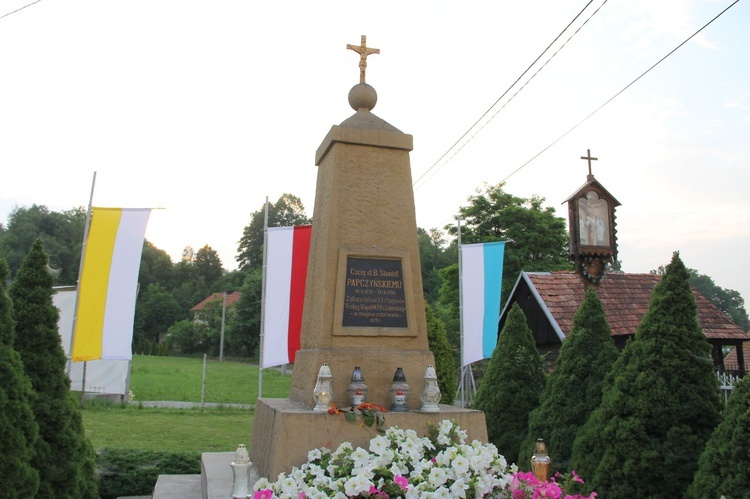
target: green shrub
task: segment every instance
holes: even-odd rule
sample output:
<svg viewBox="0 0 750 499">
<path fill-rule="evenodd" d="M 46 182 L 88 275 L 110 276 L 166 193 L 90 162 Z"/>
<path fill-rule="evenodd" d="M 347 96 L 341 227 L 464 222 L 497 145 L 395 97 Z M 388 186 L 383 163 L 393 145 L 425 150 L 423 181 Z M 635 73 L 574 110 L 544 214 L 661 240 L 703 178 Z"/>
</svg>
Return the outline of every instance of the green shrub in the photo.
<svg viewBox="0 0 750 499">
<path fill-rule="evenodd" d="M 497 447 L 499 452 L 511 463 L 517 462 L 521 445 L 527 434 L 529 413 L 538 406 L 540 395 L 545 385 L 546 379 L 543 367 L 543 360 L 538 352 L 524 313 L 516 302 L 511 308 L 508 317 L 479 388 L 474 408 L 485 412 L 489 440 Z"/>
<path fill-rule="evenodd" d="M 34 447 L 38 438 L 38 427 L 34 417 L 30 401 L 33 396 L 31 383 L 24 373 L 24 367 L 19 354 L 13 347 L 14 335 L 14 323 L 11 315 L 12 311 L 11 301 L 6 290 L 6 282 L 9 274 L 8 267 L 5 260 L 0 260 L 0 446 L 4 455 L 0 460 L 0 476 L 6 489 L 0 492 L 0 496 L 23 499 L 35 496 L 39 485 L 38 471 L 33 467 Z"/>
<path fill-rule="evenodd" d="M 96 470 L 99 477 L 99 491 L 102 499 L 114 499 L 124 496 L 151 495 L 159 475 L 166 474 L 197 474 L 201 472 L 200 453 L 187 453 L 154 451 L 134 449 L 111 449 L 107 448 L 97 453 Z"/>
<path fill-rule="evenodd" d="M 580 475 L 588 478 L 586 486 L 592 487 L 603 497 L 683 497 L 695 474 L 699 458 L 709 437 L 719 421 L 720 397 L 709 345 L 697 322 L 697 308 L 688 282 L 689 274 L 676 252 L 662 279 L 656 286 L 651 296 L 649 309 L 642 320 L 633 339 L 628 342 L 605 380 L 601 405 L 594 411 L 574 443 L 572 465 Z"/>
<path fill-rule="evenodd" d="M 692 497 L 699 498 L 724 496 L 728 498 L 745 497 L 750 489 L 750 456 L 747 451 L 750 446 L 750 378 L 746 377 L 736 385 L 728 401 L 722 422 L 712 434 L 700 459 L 698 469 L 688 493 Z"/>
<path fill-rule="evenodd" d="M 53 279 L 48 270 L 48 258 L 44 251 L 41 239 L 37 239 L 16 275 L 10 289 L 16 328 L 15 346 L 20 355 L 35 394 L 32 398 L 32 409 L 39 428 L 39 436 L 35 446 L 36 454 L 31 464 L 38 469 L 40 481 L 37 497 L 54 497 L 97 498 L 94 452 L 84 433 L 79 408 L 70 398 L 70 382 L 65 371 L 66 358 L 62 348 L 57 327 L 59 312 L 52 303 L 52 289 Z"/>
<path fill-rule="evenodd" d="M 562 345 L 559 356 L 540 399 L 540 406 L 532 412 L 529 418 L 529 433 L 521 451 L 518 464 L 524 469 L 529 469 L 536 439 L 541 437 L 545 441 L 554 469 L 563 473 L 571 471 L 570 459 L 576 434 L 600 403 L 603 383 L 618 355 L 603 308 L 594 288 L 589 285 L 578 310 L 574 317 L 572 330 Z"/>
<path fill-rule="evenodd" d="M 452 351 L 448 341 L 445 327 L 442 322 L 436 316 L 430 305 L 426 304 L 425 310 L 429 348 L 434 355 L 435 365 L 438 380 L 438 384 L 441 394 L 441 402 L 445 404 L 452 404 L 455 398 L 456 390 L 456 371 L 454 359 Z"/>
</svg>

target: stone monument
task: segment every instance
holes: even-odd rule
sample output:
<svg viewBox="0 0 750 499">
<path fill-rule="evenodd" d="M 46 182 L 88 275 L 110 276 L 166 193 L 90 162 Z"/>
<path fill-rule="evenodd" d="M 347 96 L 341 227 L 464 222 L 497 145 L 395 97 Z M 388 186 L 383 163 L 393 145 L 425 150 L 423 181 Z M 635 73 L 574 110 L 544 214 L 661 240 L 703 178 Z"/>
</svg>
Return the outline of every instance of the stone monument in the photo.
<svg viewBox="0 0 750 499">
<path fill-rule="evenodd" d="M 349 103 L 356 113 L 331 129 L 316 152 L 315 161 L 318 171 L 300 349 L 296 354 L 290 399 L 259 399 L 256 408 L 250 454 L 259 474 L 275 480 L 277 474 L 306 462 L 308 451 L 326 445 L 336 448 L 343 441 L 365 447 L 377 430 L 358 423 L 347 422 L 340 414 L 314 412 L 313 392 L 321 365 L 327 363 L 333 376 L 333 403 L 340 407 L 349 406 L 347 390 L 354 368 L 360 367 L 368 386 L 366 401 L 388 408 L 392 405 L 390 390 L 396 371 L 400 368 L 412 389 L 407 398 L 408 412 L 385 412 L 386 426 L 398 426 L 426 434 L 430 423 L 452 418 L 474 438 L 487 442 L 484 413 L 442 404 L 439 413 L 419 413 L 426 367 L 435 363 L 428 345 L 409 153 L 412 149 L 412 138 L 372 113 L 377 100 L 376 90 L 366 83 L 366 58 L 380 51 L 367 47 L 364 35 L 359 46 L 346 46 L 360 54 L 360 82 L 349 91 Z"/>
</svg>

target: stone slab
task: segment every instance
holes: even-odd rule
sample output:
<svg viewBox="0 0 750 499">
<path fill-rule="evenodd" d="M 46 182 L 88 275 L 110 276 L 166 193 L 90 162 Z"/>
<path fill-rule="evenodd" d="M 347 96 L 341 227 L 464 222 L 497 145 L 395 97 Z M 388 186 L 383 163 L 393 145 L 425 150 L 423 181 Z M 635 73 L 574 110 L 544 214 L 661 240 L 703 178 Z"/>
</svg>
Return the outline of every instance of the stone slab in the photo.
<svg viewBox="0 0 750 499">
<path fill-rule="evenodd" d="M 370 439 L 379 434 L 376 429 L 356 422 L 347 422 L 343 416 L 312 412 L 297 405 L 286 399 L 261 398 L 257 401 L 249 456 L 259 476 L 275 480 L 280 472 L 289 472 L 295 466 L 299 466 L 307 461 L 307 455 L 310 450 L 326 446 L 334 450 L 343 442 L 348 441 L 354 446 L 368 448 Z M 440 404 L 440 413 L 422 413 L 414 411 L 400 413 L 390 412 L 385 413 L 386 426 L 414 429 L 419 435 L 427 435 L 430 423 L 436 424 L 445 419 L 455 420 L 458 425 L 467 432 L 469 441 L 476 439 L 486 444 L 487 434 L 484 412 Z"/>
<path fill-rule="evenodd" d="M 201 475 L 160 475 L 157 480 L 152 497 L 155 499 L 201 499 Z"/>
<path fill-rule="evenodd" d="M 234 458 L 234 452 L 203 452 L 201 459 L 201 475 L 200 490 L 202 499 L 226 498 L 230 497 L 233 483 L 233 477 L 231 468 L 231 464 Z M 249 475 L 249 487 L 252 488 L 252 486 L 260 477 L 255 469 L 251 467 Z"/>
</svg>

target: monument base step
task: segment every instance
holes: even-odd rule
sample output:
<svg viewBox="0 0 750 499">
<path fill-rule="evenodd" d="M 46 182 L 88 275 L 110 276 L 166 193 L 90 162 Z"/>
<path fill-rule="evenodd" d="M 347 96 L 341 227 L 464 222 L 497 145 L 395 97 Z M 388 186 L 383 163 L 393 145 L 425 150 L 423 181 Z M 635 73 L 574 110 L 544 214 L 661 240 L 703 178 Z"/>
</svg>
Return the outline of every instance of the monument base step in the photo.
<svg viewBox="0 0 750 499">
<path fill-rule="evenodd" d="M 291 471 L 292 467 L 306 463 L 309 450 L 326 446 L 334 450 L 343 442 L 350 442 L 355 448 L 359 446 L 367 449 L 371 439 L 379 434 L 376 428 L 361 424 L 361 420 L 354 422 L 346 421 L 343 415 L 314 412 L 296 405 L 288 399 L 261 398 L 257 400 L 249 453 L 250 459 L 259 475 L 275 481 L 279 473 Z M 440 412 L 424 413 L 415 411 L 403 412 L 386 412 L 385 417 L 386 427 L 395 426 L 404 429 L 413 429 L 420 435 L 428 435 L 430 424 L 438 425 L 442 420 L 454 420 L 467 433 L 469 442 L 475 439 L 487 443 L 487 432 L 484 412 L 440 404 Z"/>
<path fill-rule="evenodd" d="M 160 475 L 157 480 L 152 497 L 154 499 L 201 499 L 201 475 Z"/>
<path fill-rule="evenodd" d="M 230 497 L 233 483 L 232 469 L 230 465 L 234 458 L 234 452 L 206 452 L 201 455 L 201 475 L 159 475 L 153 494 L 153 499 L 226 499 Z M 250 468 L 249 487 L 251 488 L 260 477 L 254 468 Z"/>
</svg>

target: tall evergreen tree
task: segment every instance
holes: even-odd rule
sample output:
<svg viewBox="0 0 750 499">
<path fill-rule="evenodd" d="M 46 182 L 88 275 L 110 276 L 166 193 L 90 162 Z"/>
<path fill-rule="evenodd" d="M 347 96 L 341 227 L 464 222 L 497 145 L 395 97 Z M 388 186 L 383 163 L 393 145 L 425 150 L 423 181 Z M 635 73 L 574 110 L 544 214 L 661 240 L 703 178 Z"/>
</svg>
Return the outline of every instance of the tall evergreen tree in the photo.
<svg viewBox="0 0 750 499">
<path fill-rule="evenodd" d="M 39 437 L 35 447 L 36 453 L 33 463 L 39 473 L 40 482 L 38 496 L 62 498 L 98 498 L 93 449 L 85 436 L 80 413 L 69 393 L 70 382 L 65 372 L 66 361 L 57 327 L 58 311 L 52 304 L 52 278 L 46 269 L 48 262 L 41 240 L 37 239 L 22 264 L 10 289 L 16 325 L 16 338 L 15 343 L 35 393 L 32 403 L 34 416 L 39 426 Z"/>
<path fill-rule="evenodd" d="M 536 439 L 544 438 L 554 468 L 562 472 L 570 472 L 570 459 L 576 434 L 600 403 L 603 383 L 618 355 L 602 305 L 593 287 L 589 286 L 585 291 L 583 300 L 573 319 L 573 328 L 563 343 L 555 367 L 541 396 L 539 407 L 532 412 L 529 418 L 529 434 L 523 445 L 519 465 L 528 470 Z"/>
<path fill-rule="evenodd" d="M 33 395 L 30 381 L 24 373 L 24 368 L 20 356 L 13 347 L 14 329 L 11 301 L 7 293 L 6 283 L 10 273 L 6 261 L 0 259 L 0 449 L 3 449 L 3 455 L 0 459 L 0 476 L 4 485 L 0 495 L 4 497 L 24 499 L 35 496 L 39 485 L 38 471 L 33 467 L 34 446 L 38 437 L 38 427 L 35 421 L 30 400 Z"/>
<path fill-rule="evenodd" d="M 481 381 L 474 408 L 485 412 L 489 440 L 494 444 L 510 463 L 517 463 L 521 445 L 527 434 L 529 413 L 538 406 L 540 395 L 545 385 L 546 379 L 543 368 L 543 360 L 537 350 L 531 331 L 528 326 L 525 315 L 517 303 L 511 307 L 505 326 L 499 336 L 498 343 L 487 366 L 485 374 Z"/>
<path fill-rule="evenodd" d="M 426 304 L 425 310 L 429 348 L 433 352 L 435 363 L 435 367 L 438 380 L 438 386 L 440 390 L 442 403 L 452 404 L 455 398 L 456 390 L 456 370 L 453 353 L 449 344 L 445 327 L 441 321 L 437 318 L 431 306 Z"/>
<path fill-rule="evenodd" d="M 593 413 L 574 444 L 572 462 L 574 468 L 604 497 L 683 497 L 696 471 L 699 457 L 718 421 L 721 404 L 711 356 L 711 348 L 701 331 L 696 318 L 697 307 L 688 282 L 689 274 L 676 252 L 663 277 L 652 293 L 649 309 L 638 328 L 634 339 L 629 341 L 605 381 L 601 405 Z"/>
<path fill-rule="evenodd" d="M 698 470 L 688 491 L 690 497 L 699 498 L 724 496 L 728 498 L 746 497 L 750 488 L 750 455 L 747 451 L 750 447 L 750 379 L 746 377 L 735 386 L 726 407 L 722 422 L 711 436 L 699 461 Z"/>
</svg>

